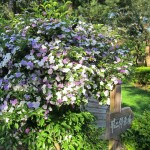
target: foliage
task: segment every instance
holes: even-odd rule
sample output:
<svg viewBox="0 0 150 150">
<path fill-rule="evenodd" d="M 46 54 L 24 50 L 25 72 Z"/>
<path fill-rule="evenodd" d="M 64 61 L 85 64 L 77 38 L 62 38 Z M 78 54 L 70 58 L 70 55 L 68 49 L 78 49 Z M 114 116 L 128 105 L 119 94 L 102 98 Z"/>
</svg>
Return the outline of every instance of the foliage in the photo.
<svg viewBox="0 0 150 150">
<path fill-rule="evenodd" d="M 132 128 L 127 132 L 123 135 L 123 141 L 126 148 L 132 150 L 144 150 L 149 149 L 150 141 L 150 121 L 149 123 L 150 117 L 150 111 L 145 111 L 144 113 L 133 121 Z"/>
<path fill-rule="evenodd" d="M 27 3 L 25 0 L 20 0 L 22 1 L 16 1 L 16 9 L 17 15 L 19 14 L 23 14 L 23 12 L 26 12 L 26 16 L 28 14 L 29 16 L 41 18 L 62 18 L 60 19 L 71 16 L 71 12 L 72 10 L 70 9 L 71 1 L 64 2 L 59 2 L 56 0 L 41 1 L 40 3 L 37 1 L 31 1 Z M 14 15 L 14 13 L 9 8 L 9 7 L 8 3 L 4 3 L 6 4 L 1 5 L 1 10 L 2 12 L 0 13 L 3 18 L 8 19 L 13 19 Z"/>
<path fill-rule="evenodd" d="M 2 134 L 8 135 L 1 137 L 1 142 L 7 146 L 15 142 L 14 146 L 21 144 L 25 144 L 32 150 L 31 142 L 34 146 L 34 140 L 37 140 L 36 146 L 43 147 L 51 147 L 55 137 L 49 136 L 47 134 L 57 134 L 52 132 L 52 130 L 46 131 L 56 126 L 56 131 L 59 129 L 63 130 L 59 121 L 65 121 L 65 118 L 61 118 L 70 107 L 74 108 L 78 108 L 82 105 L 88 102 L 89 98 L 93 95 L 100 103 L 109 104 L 109 91 L 113 89 L 114 85 L 121 83 L 121 79 L 129 73 L 129 69 L 131 64 L 128 60 L 127 55 L 127 50 L 122 47 L 117 45 L 114 38 L 105 36 L 97 31 L 92 24 L 88 24 L 80 21 L 76 24 L 72 21 L 67 21 L 67 22 L 51 18 L 33 18 L 28 15 L 18 15 L 17 21 L 14 19 L 11 25 L 6 27 L 1 34 L 0 39 L 1 46 L 0 49 L 0 87 L 1 91 L 0 100 L 0 109 L 2 125 Z M 79 137 L 71 130 L 73 132 L 72 141 L 73 147 L 77 147 L 77 138 L 82 145 L 83 138 L 86 141 L 83 134 Z M 43 136 L 49 137 L 48 144 L 44 145 L 46 139 Z M 65 147 L 70 145 L 63 145 L 65 142 L 60 143 L 60 145 Z M 73 114 L 72 121 L 66 123 L 72 122 L 76 115 L 77 114 Z M 55 123 L 54 119 L 58 118 L 58 122 Z M 77 126 L 76 130 L 80 131 L 81 129 Z M 18 143 L 20 138 L 24 141 Z M 91 150 L 92 144 L 88 145 Z M 81 117 L 77 115 L 78 121 Z M 62 131 L 58 131 L 58 135 Z M 56 137 L 56 144 L 58 139 Z M 85 122 L 80 121 L 84 124 Z"/>
<path fill-rule="evenodd" d="M 28 13 L 29 12 L 33 14 L 33 17 L 39 18 L 43 18 L 44 20 L 45 16 L 47 18 L 53 18 L 66 19 L 64 18 L 68 19 L 70 15 L 71 17 L 72 9 L 70 8 L 71 2 L 72 1 L 62 2 L 61 3 L 56 0 L 48 0 L 50 1 L 46 1 L 40 4 L 40 5 L 35 2 L 32 2 L 28 8 L 26 9 Z"/>
<path fill-rule="evenodd" d="M 139 83 L 140 84 L 145 85 L 150 83 L 150 67 L 137 67 L 135 70 L 135 72 L 133 76 L 133 80 L 135 83 Z"/>
<path fill-rule="evenodd" d="M 98 129 L 91 124 L 94 120 L 93 116 L 88 112 L 83 112 L 79 113 L 66 110 L 66 112 L 62 114 L 58 115 L 56 112 L 56 115 L 52 114 L 46 119 L 44 119 L 43 113 L 41 109 L 39 108 L 33 113 L 23 113 L 19 114 L 14 111 L 12 116 L 17 120 L 14 124 L 14 119 L 12 122 L 8 120 L 8 123 L 2 122 L 3 126 L 1 126 L 0 131 L 0 137 L 2 137 L 0 142 L 8 149 L 13 147 L 14 149 L 19 145 L 23 145 L 21 144 L 28 146 L 28 149 L 36 150 L 39 149 L 47 150 L 51 149 L 53 150 L 58 148 L 59 147 L 63 150 L 87 149 L 88 150 L 93 149 L 97 150 L 101 148 L 102 148 L 103 144 L 101 140 L 100 139 L 100 134 L 103 132 L 99 129 Z M 26 116 L 26 118 L 31 125 L 30 128 L 28 123 L 25 127 L 19 125 L 23 124 L 22 120 L 22 116 Z M 13 134 L 14 130 L 18 130 L 21 131 L 17 134 Z M 58 110 L 58 113 L 60 113 L 60 110 Z"/>
</svg>

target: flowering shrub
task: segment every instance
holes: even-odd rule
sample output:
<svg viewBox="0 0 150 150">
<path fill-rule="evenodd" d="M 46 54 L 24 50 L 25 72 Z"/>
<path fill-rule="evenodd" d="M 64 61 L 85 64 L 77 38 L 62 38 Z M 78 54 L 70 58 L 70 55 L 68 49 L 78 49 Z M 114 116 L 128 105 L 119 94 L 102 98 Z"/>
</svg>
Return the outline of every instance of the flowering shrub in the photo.
<svg viewBox="0 0 150 150">
<path fill-rule="evenodd" d="M 87 24 L 83 22 L 79 22 L 76 26 L 71 22 L 68 23 L 54 19 L 31 19 L 26 22 L 23 18 L 20 18 L 20 22 L 13 28 L 5 27 L 6 32 L 1 33 L 0 40 L 1 45 L 0 48 L 0 111 L 3 120 L 10 125 L 9 128 L 13 129 L 11 136 L 15 139 L 21 139 L 21 135 L 41 131 L 41 127 L 45 127 L 47 125 L 46 120 L 55 114 L 60 113 L 61 108 L 74 108 L 88 102 L 89 97 L 93 96 L 102 103 L 109 104 L 109 91 L 113 89 L 114 85 L 121 83 L 121 78 L 129 72 L 128 71 L 130 64 L 126 56 L 127 51 L 116 45 L 114 39 L 106 37 L 95 30 L 92 24 Z M 64 114 L 63 110 L 62 113 L 60 116 Z"/>
</svg>

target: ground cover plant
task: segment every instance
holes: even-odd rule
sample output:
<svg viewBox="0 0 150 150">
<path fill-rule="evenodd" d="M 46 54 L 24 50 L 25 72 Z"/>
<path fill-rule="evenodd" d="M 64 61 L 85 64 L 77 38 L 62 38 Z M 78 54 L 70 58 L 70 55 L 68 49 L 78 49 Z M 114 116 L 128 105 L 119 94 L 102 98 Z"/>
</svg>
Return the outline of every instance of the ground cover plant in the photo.
<svg viewBox="0 0 150 150">
<path fill-rule="evenodd" d="M 132 85 L 123 85 L 122 90 L 123 106 L 126 106 L 131 107 L 132 111 L 133 110 L 135 116 L 134 119 L 133 123 L 131 127 L 127 132 L 122 135 L 122 140 L 126 150 L 135 150 L 137 149 L 142 150 L 149 149 L 150 141 L 149 131 L 150 124 L 149 126 L 150 117 L 149 119 L 150 109 L 149 104 L 150 98 L 149 100 L 150 95 L 150 91 L 147 89 L 143 89 L 140 87 L 136 87 Z"/>
<path fill-rule="evenodd" d="M 134 85 L 130 84 L 126 84 L 122 85 L 122 97 L 123 101 L 122 104 L 123 106 L 127 106 L 131 107 L 134 113 L 134 115 L 138 116 L 142 114 L 145 110 L 150 110 L 149 102 L 150 92 L 148 89 L 143 89 L 140 87 L 135 87 Z"/>
<path fill-rule="evenodd" d="M 90 96 L 94 96 L 101 104 L 110 104 L 109 93 L 116 84 L 120 84 L 123 77 L 129 73 L 129 68 L 131 64 L 126 56 L 127 50 L 122 46 L 117 45 L 114 38 L 107 37 L 96 31 L 93 25 L 79 21 L 76 26 L 72 20 L 67 22 L 55 19 L 25 17 L 20 15 L 18 23 L 14 22 L 9 26 L 5 26 L 0 38 L 0 108 L 1 132 L 0 143 L 8 149 L 12 148 L 16 149 L 19 144 L 27 147 L 30 149 L 60 149 L 58 148 L 71 150 L 76 149 L 98 149 L 102 148 L 102 145 L 98 135 L 91 141 L 93 134 L 98 133 L 98 129 L 91 124 L 94 120 L 92 116 L 87 112 L 81 112 L 80 107 L 86 103 L 87 103 Z M 99 142 L 95 144 L 94 140 Z"/>
</svg>

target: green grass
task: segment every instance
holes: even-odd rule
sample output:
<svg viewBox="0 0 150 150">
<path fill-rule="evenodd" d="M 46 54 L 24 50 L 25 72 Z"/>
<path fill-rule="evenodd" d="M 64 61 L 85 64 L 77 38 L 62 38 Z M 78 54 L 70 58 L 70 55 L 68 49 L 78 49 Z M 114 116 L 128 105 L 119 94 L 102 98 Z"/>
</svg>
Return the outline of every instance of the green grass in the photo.
<svg viewBox="0 0 150 150">
<path fill-rule="evenodd" d="M 122 107 L 127 107 L 125 106 L 131 107 L 132 111 L 133 111 L 135 116 L 140 115 L 145 111 L 143 110 L 149 110 L 150 112 L 150 90 L 144 90 L 140 88 L 132 86 L 133 85 L 122 85 Z"/>
</svg>

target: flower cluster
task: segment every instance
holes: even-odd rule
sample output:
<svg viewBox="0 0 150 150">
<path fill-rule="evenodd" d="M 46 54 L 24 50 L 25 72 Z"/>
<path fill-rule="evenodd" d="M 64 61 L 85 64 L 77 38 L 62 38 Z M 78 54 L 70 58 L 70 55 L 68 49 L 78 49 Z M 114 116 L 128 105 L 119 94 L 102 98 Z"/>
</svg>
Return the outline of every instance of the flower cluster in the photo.
<svg viewBox="0 0 150 150">
<path fill-rule="evenodd" d="M 30 19 L 27 25 L 25 21 L 21 21 L 12 29 L 6 26 L 6 33 L 1 33 L 0 40 L 1 45 L 0 48 L 0 90 L 2 94 L 0 98 L 0 113 L 3 114 L 8 112 L 11 113 L 15 110 L 20 108 L 22 109 L 20 113 L 33 111 L 39 108 L 43 109 L 46 118 L 53 110 L 53 106 L 60 107 L 63 105 L 81 105 L 81 103 L 86 103 L 91 95 L 101 102 L 109 104 L 109 91 L 113 89 L 114 85 L 122 83 L 121 82 L 122 77 L 128 73 L 129 66 L 131 65 L 127 59 L 126 55 L 127 51 L 122 49 L 121 46 L 116 45 L 115 40 L 105 36 L 95 30 L 92 24 L 88 24 L 79 21 L 75 28 L 73 22 L 64 22 L 53 19 L 48 20 L 36 19 Z"/>
</svg>

